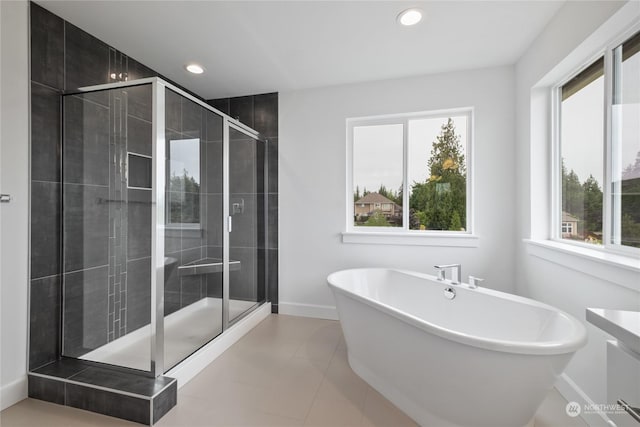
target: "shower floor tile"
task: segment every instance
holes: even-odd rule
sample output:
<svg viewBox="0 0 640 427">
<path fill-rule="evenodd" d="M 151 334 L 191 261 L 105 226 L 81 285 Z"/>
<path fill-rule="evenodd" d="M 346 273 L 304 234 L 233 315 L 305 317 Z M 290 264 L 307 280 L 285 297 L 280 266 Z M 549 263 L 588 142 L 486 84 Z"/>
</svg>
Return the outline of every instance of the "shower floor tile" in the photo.
<svg viewBox="0 0 640 427">
<path fill-rule="evenodd" d="M 178 404 L 155 425 L 160 427 L 181 426 L 326 426 L 416 426 L 414 422 L 352 372 L 346 359 L 346 349 L 338 322 L 281 315 L 271 315 L 234 345 L 178 391 Z M 0 413 L 0 423 L 3 427 L 39 425 L 56 426 L 140 426 L 136 424 L 80 410 L 27 399 Z M 581 417 L 571 418 L 565 414 L 566 401 L 554 388 L 547 397 L 529 427 L 587 427 Z"/>
</svg>

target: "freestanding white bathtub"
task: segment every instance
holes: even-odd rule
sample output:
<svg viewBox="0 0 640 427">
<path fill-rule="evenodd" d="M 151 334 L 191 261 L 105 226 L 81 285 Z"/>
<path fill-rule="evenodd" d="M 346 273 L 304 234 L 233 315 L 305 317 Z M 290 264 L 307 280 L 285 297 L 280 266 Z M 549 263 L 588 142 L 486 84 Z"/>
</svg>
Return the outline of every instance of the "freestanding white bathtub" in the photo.
<svg viewBox="0 0 640 427">
<path fill-rule="evenodd" d="M 514 427 L 527 425 L 575 352 L 586 344 L 585 326 L 574 318 L 548 305 L 525 298 L 483 288 L 471 289 L 465 284 L 453 285 L 448 281 L 437 281 L 434 276 L 392 269 L 353 269 L 332 273 L 327 279 L 335 297 L 340 320 L 347 345 L 349 363 L 355 372 L 422 426 L 463 426 Z M 445 288 L 453 288 L 456 293 L 454 300 L 444 297 Z"/>
</svg>

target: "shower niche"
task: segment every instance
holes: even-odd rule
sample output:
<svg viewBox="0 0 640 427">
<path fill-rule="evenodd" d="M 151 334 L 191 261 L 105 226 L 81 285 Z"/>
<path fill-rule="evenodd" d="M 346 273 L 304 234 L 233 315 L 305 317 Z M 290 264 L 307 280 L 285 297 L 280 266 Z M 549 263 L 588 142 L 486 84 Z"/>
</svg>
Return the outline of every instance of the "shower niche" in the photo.
<svg viewBox="0 0 640 427">
<path fill-rule="evenodd" d="M 155 378 L 168 372 L 266 301 L 266 213 L 265 140 L 251 129 L 159 78 L 141 80 L 84 88 L 81 92 L 63 95 L 62 194 L 63 273 L 62 318 L 62 355 L 68 358 L 111 365 Z"/>
</svg>

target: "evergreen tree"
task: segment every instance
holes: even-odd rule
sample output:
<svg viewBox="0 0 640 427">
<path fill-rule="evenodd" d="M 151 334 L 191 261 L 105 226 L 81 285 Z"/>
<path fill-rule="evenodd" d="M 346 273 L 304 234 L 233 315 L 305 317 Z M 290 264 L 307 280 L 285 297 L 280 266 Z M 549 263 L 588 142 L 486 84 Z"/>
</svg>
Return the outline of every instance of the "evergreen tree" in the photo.
<svg viewBox="0 0 640 427">
<path fill-rule="evenodd" d="M 452 216 L 451 219 L 451 224 L 449 229 L 453 231 L 459 231 L 462 229 L 462 225 L 460 217 L 457 211 L 454 211 Z"/>
<path fill-rule="evenodd" d="M 580 219 L 584 219 L 584 190 L 577 174 L 572 170 L 568 173 L 563 160 L 562 165 L 562 210 Z"/>
<path fill-rule="evenodd" d="M 621 199 L 621 212 L 622 210 L 621 227 L 622 243 L 627 246 L 640 247 L 640 151 L 638 151 L 634 164 L 629 164 L 622 174 L 621 190 L 622 194 Z"/>
<path fill-rule="evenodd" d="M 431 153 L 427 163 L 430 175 L 425 182 L 413 184 L 409 204 L 415 215 L 426 229 L 439 230 L 449 230 L 455 225 L 459 231 L 466 222 L 466 169 L 465 158 L 460 141 L 460 136 L 456 134 L 454 121 L 450 118 L 441 127 L 440 134 L 433 143 Z"/>
<path fill-rule="evenodd" d="M 631 215 L 627 213 L 623 213 L 621 220 L 621 235 L 622 239 L 621 243 L 626 246 L 628 246 L 640 248 L 640 223 L 635 221 L 634 220 Z"/>
<path fill-rule="evenodd" d="M 593 233 L 602 234 L 603 203 L 603 194 L 596 179 L 591 174 L 582 185 L 584 209 L 584 230 L 585 236 Z"/>
<path fill-rule="evenodd" d="M 397 204 L 402 205 L 402 194 L 401 189 L 399 194 L 393 191 L 394 190 L 387 189 L 385 185 L 381 183 L 381 185 L 377 192 L 381 195 L 392 201 Z"/>
<path fill-rule="evenodd" d="M 171 192 L 169 198 L 169 221 L 175 223 L 196 223 L 200 222 L 200 185 L 192 175 L 185 169 L 180 176 L 174 173 L 170 176 L 169 183 L 169 187 Z"/>
</svg>

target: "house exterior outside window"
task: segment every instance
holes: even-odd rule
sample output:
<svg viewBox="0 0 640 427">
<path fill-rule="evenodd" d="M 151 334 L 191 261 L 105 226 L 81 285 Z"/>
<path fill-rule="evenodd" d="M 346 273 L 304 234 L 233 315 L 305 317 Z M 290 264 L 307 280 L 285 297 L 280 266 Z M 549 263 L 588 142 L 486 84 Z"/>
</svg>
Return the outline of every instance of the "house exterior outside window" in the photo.
<svg viewBox="0 0 640 427">
<path fill-rule="evenodd" d="M 357 218 L 363 218 L 371 216 L 376 212 L 380 212 L 388 219 L 396 219 L 401 220 L 402 216 L 402 211 L 401 207 L 392 201 L 376 192 L 372 192 L 354 202 L 354 213 Z"/>
<path fill-rule="evenodd" d="M 578 225 L 579 219 L 572 215 L 566 212 L 562 212 L 562 221 L 561 228 L 562 238 L 575 238 L 578 234 Z"/>
</svg>

